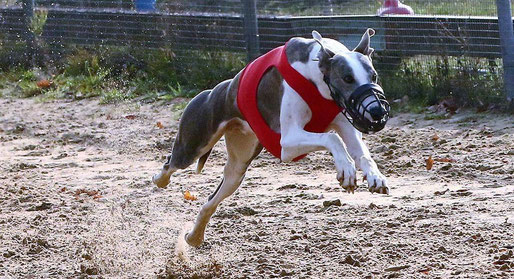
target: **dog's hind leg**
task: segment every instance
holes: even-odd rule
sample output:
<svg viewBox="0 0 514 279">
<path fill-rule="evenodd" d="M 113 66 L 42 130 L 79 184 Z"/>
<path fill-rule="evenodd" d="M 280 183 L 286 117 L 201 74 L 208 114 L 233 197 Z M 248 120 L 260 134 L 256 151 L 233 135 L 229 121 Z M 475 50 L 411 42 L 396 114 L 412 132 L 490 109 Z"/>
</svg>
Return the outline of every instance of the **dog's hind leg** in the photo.
<svg viewBox="0 0 514 279">
<path fill-rule="evenodd" d="M 179 169 L 185 169 L 196 160 L 198 160 L 197 173 L 201 171 L 205 162 L 210 154 L 213 147 L 223 134 L 225 125 L 223 122 L 217 131 L 204 146 L 197 148 L 198 151 L 192 150 L 188 150 L 188 145 L 181 143 L 180 137 L 178 138 L 173 150 L 172 155 L 167 155 L 167 161 L 160 172 L 153 177 L 152 180 L 158 187 L 165 188 L 168 184 L 173 173 Z"/>
<path fill-rule="evenodd" d="M 168 184 L 171 176 L 177 169 L 178 168 L 170 166 L 172 156 L 171 154 L 166 157 L 166 162 L 160 172 L 152 177 L 152 181 L 159 187 L 161 188 L 165 188 Z"/>
<path fill-rule="evenodd" d="M 198 172 L 202 168 L 209 155 L 210 151 L 223 134 L 225 126 L 233 119 L 237 116 L 233 108 L 232 101 L 227 99 L 229 80 L 221 83 L 212 90 L 207 90 L 202 92 L 192 99 L 185 109 L 180 121 L 179 130 L 174 143 L 172 152 L 167 161 L 159 173 L 154 176 L 152 180 L 157 186 L 163 188 L 167 186 L 170 180 L 170 176 L 179 169 L 184 169 L 193 163 L 198 159 Z"/>
<path fill-rule="evenodd" d="M 223 134 L 225 125 L 225 123 L 221 123 L 216 132 L 208 140 L 192 145 L 188 139 L 192 136 L 186 132 L 180 131 L 175 144 L 174 145 L 172 154 L 167 156 L 167 160 L 160 172 L 153 176 L 152 180 L 159 188 L 165 188 L 169 183 L 171 175 L 178 170 L 187 168 L 190 165 L 196 160 L 198 160 L 197 172 L 200 172 L 207 158 L 210 154 L 213 147 Z M 186 134 L 186 137 L 181 135 Z"/>
<path fill-rule="evenodd" d="M 234 129 L 227 129 L 225 136 L 226 145 L 228 156 L 228 160 L 224 168 L 224 175 L 221 183 L 213 194 L 209 198 L 208 202 L 203 205 L 198 215 L 194 226 L 191 232 L 186 235 L 186 242 L 190 245 L 196 247 L 202 244 L 206 227 L 211 217 L 214 213 L 218 205 L 226 198 L 233 194 L 242 182 L 248 166 L 251 162 L 260 152 L 263 149 L 258 140 L 253 132 L 247 130 L 249 127 L 243 130 L 239 127 Z M 239 125 L 247 126 L 246 122 Z"/>
</svg>

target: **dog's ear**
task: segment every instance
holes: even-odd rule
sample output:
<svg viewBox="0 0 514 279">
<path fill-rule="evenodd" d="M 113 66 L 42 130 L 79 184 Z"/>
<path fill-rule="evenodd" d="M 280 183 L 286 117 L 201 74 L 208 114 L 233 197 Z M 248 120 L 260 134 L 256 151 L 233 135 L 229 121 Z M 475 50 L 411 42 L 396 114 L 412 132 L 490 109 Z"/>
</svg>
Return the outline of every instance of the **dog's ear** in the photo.
<svg viewBox="0 0 514 279">
<path fill-rule="evenodd" d="M 312 33 L 313 40 L 314 39 L 318 41 L 321 41 L 322 39 L 322 37 L 320 33 L 315 30 L 313 30 Z"/>
<path fill-rule="evenodd" d="M 321 47 L 319 52 L 317 56 L 317 60 L 319 61 L 319 67 L 321 71 L 323 74 L 327 74 L 330 70 L 331 60 L 334 55 L 334 53 L 323 45 L 322 41 L 322 37 L 318 32 L 314 30 L 312 33 L 313 38 Z"/>
<path fill-rule="evenodd" d="M 370 39 L 375 33 L 374 29 L 368 28 L 361 38 L 361 40 L 357 46 L 353 51 L 361 53 L 364 55 L 369 56 L 373 53 L 374 49 L 370 47 Z"/>
</svg>

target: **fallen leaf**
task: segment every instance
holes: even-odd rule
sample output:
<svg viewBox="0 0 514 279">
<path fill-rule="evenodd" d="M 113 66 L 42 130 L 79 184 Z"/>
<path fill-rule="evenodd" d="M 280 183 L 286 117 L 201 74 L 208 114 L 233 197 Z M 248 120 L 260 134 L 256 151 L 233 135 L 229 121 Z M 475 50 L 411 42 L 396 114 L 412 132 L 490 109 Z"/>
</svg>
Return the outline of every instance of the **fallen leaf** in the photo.
<svg viewBox="0 0 514 279">
<path fill-rule="evenodd" d="M 68 189 L 66 187 L 62 187 L 60 190 L 60 192 L 64 192 Z"/>
<path fill-rule="evenodd" d="M 436 134 L 434 134 L 431 139 L 433 140 L 431 141 L 435 141 L 439 140 L 440 137 Z"/>
<path fill-rule="evenodd" d="M 41 80 L 36 83 L 37 86 L 42 89 L 46 89 L 51 87 L 52 83 L 51 81 L 44 79 L 45 80 Z"/>
<path fill-rule="evenodd" d="M 91 197 L 100 196 L 100 194 L 98 190 L 93 190 L 79 189 L 75 191 L 75 196 L 78 200 L 78 197 L 82 194 L 86 194 Z"/>
<path fill-rule="evenodd" d="M 426 269 L 421 269 L 417 271 L 421 273 L 422 273 L 426 275 L 429 275 L 429 273 L 431 269 L 429 268 L 424 268 Z"/>
<path fill-rule="evenodd" d="M 449 158 L 436 158 L 435 161 L 440 162 L 447 162 L 452 163 L 456 162 L 456 160 Z"/>
<path fill-rule="evenodd" d="M 156 124 L 156 125 L 159 129 L 163 129 L 165 127 L 163 125 L 159 120 Z"/>
<path fill-rule="evenodd" d="M 130 115 L 125 115 L 125 118 L 130 120 L 134 120 L 136 117 L 136 115 L 132 114 L 128 114 Z"/>
<path fill-rule="evenodd" d="M 186 190 L 183 195 L 184 195 L 184 199 L 188 200 L 193 201 L 197 200 L 197 197 L 193 196 L 188 190 Z"/>
<path fill-rule="evenodd" d="M 426 168 L 427 170 L 431 170 L 433 166 L 434 161 L 430 155 L 428 158 L 429 159 L 424 160 L 426 161 Z"/>
</svg>

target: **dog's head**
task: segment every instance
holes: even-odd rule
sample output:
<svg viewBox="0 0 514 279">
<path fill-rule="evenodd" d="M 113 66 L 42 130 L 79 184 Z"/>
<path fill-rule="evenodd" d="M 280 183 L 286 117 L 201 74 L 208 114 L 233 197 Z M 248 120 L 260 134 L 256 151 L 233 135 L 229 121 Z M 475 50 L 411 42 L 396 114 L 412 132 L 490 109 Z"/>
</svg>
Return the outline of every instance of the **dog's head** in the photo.
<svg viewBox="0 0 514 279">
<path fill-rule="evenodd" d="M 370 46 L 370 39 L 376 32 L 372 29 L 367 29 L 357 47 L 352 51 L 334 51 L 325 45 L 321 36 L 316 30 L 312 32 L 313 37 L 321 46 L 320 50 L 318 54 L 319 68 L 324 77 L 325 82 L 329 88 L 333 99 L 342 109 L 344 114 L 356 129 L 362 132 L 367 133 L 371 131 L 375 132 L 383 129 L 389 117 L 390 106 L 385 97 L 382 88 L 377 84 L 378 76 L 372 64 L 371 57 L 373 50 Z"/>
</svg>

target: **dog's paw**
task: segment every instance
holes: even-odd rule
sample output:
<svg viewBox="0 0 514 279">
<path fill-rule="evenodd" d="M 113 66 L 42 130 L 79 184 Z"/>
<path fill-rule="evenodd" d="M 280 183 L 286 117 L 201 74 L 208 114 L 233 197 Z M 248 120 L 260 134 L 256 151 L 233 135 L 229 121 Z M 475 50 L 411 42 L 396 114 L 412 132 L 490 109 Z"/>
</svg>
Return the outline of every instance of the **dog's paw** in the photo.
<svg viewBox="0 0 514 279">
<path fill-rule="evenodd" d="M 351 163 L 349 163 L 344 165 L 344 166 L 340 172 L 338 172 L 337 179 L 342 187 L 344 189 L 349 193 L 354 193 L 354 192 L 357 187 L 356 172 L 355 164 Z"/>
<path fill-rule="evenodd" d="M 385 176 L 383 175 L 378 171 L 372 171 L 366 174 L 365 173 L 364 179 L 367 180 L 368 184 L 368 188 L 371 193 L 388 194 L 389 194 L 389 189 L 387 186 L 387 180 Z"/>
<path fill-rule="evenodd" d="M 166 188 L 170 181 L 170 177 L 166 175 L 163 175 L 162 171 L 161 173 L 157 174 L 152 177 L 152 181 L 157 187 L 162 188 Z"/>
<path fill-rule="evenodd" d="M 357 187 L 356 183 L 349 185 L 345 186 L 340 183 L 340 184 L 344 190 L 348 193 L 350 193 L 354 194 L 355 190 Z"/>
<path fill-rule="evenodd" d="M 197 235 L 196 237 L 190 233 L 186 233 L 184 237 L 185 241 L 191 246 L 196 248 L 197 247 L 198 247 L 203 243 L 204 239 L 203 240 L 203 235 L 198 237 Z"/>
</svg>

